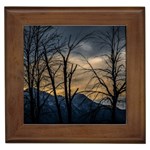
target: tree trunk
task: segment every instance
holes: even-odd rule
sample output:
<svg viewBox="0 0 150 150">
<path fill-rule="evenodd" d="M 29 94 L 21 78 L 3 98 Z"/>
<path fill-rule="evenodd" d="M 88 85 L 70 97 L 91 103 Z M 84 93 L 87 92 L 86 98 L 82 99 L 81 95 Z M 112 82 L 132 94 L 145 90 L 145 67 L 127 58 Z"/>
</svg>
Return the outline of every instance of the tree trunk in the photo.
<svg viewBox="0 0 150 150">
<path fill-rule="evenodd" d="M 65 96 L 66 103 L 68 114 L 68 123 L 71 123 L 71 110 L 69 102 L 70 104 L 70 102 L 68 98 L 68 92 L 67 79 L 67 63 L 64 59 L 64 66 L 63 70 L 64 76 L 64 82 Z"/>
<path fill-rule="evenodd" d="M 60 106 L 58 101 L 57 92 L 56 94 L 55 83 L 53 79 L 52 81 L 52 85 L 55 99 L 57 109 L 58 113 L 59 122 L 62 123 L 63 123 L 63 119 L 62 118 Z"/>
<path fill-rule="evenodd" d="M 30 100 L 30 114 L 32 122 L 35 123 L 36 122 L 35 119 L 35 113 L 34 112 L 35 110 L 34 103 L 35 105 L 33 95 L 33 90 L 30 86 L 29 90 Z"/>
<path fill-rule="evenodd" d="M 39 112 L 40 106 L 40 93 L 39 95 L 40 87 L 40 83 L 38 82 L 40 82 L 38 78 L 37 88 L 36 92 L 37 90 L 37 96 L 36 94 L 37 98 L 36 96 L 37 101 L 36 112 L 36 123 L 38 123 L 39 119 L 39 114 L 40 116 Z"/>
<path fill-rule="evenodd" d="M 72 109 L 71 102 L 69 103 L 68 112 L 68 122 L 71 123 L 72 123 Z"/>
<path fill-rule="evenodd" d="M 115 97 L 113 99 L 112 112 L 112 123 L 116 123 L 116 109 L 117 99 L 119 98 Z"/>
</svg>

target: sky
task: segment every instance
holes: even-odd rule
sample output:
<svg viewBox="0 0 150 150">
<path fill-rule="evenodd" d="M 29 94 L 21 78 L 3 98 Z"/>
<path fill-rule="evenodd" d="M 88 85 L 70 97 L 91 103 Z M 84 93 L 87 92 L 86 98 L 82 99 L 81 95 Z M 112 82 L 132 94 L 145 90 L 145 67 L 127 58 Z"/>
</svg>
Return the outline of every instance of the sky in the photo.
<svg viewBox="0 0 150 150">
<path fill-rule="evenodd" d="M 80 47 L 74 50 L 70 57 L 70 62 L 72 62 L 81 66 L 85 68 L 90 68 L 88 64 L 85 61 L 83 57 L 79 54 L 77 53 L 80 53 L 86 57 L 86 58 L 91 64 L 94 68 L 102 68 L 106 65 L 102 55 L 110 53 L 110 50 L 106 48 L 105 49 L 100 47 L 99 39 L 91 38 L 88 40 L 84 41 L 80 43 Z M 85 35 L 92 32 L 99 34 L 102 32 L 106 32 L 106 31 L 110 32 L 110 26 L 55 26 L 58 28 L 58 32 L 62 33 L 66 38 L 70 36 L 68 35 L 72 35 L 72 38 L 79 37 L 77 38 L 81 38 Z M 78 67 L 75 73 L 73 80 L 74 81 L 73 83 L 72 90 L 75 91 L 77 87 L 78 89 L 79 87 L 79 91 L 83 91 L 86 89 L 90 89 L 95 83 L 94 81 L 92 82 L 87 86 L 87 84 L 90 79 L 92 75 L 91 73 L 84 73 L 83 68 Z M 123 25 L 121 28 L 121 33 L 124 38 L 125 36 L 125 28 Z M 63 95 L 63 90 L 61 89 L 59 89 L 59 94 L 62 95 Z M 94 95 L 93 95 L 88 96 L 92 99 Z M 102 97 L 100 96 L 95 99 L 99 99 Z"/>
<path fill-rule="evenodd" d="M 96 34 L 100 34 L 102 32 L 106 32 L 106 31 L 110 32 L 110 27 L 112 26 L 54 26 L 58 29 L 58 33 L 64 34 L 62 35 L 67 38 L 70 34 L 74 38 L 76 37 L 81 38 L 85 35 L 89 33 L 95 32 L 93 33 Z M 81 49 L 78 49 L 78 51 L 83 52 L 81 53 L 88 57 L 99 55 L 103 55 L 101 54 L 106 53 L 107 49 L 100 49 L 99 44 L 99 40 L 95 40 L 94 38 L 92 39 L 91 37 L 91 39 L 85 42 L 82 42 L 81 46 L 82 45 Z M 121 32 L 122 36 L 125 36 L 125 26 L 120 26 L 121 28 Z"/>
<path fill-rule="evenodd" d="M 84 91 L 91 88 L 95 83 L 97 81 L 93 81 L 88 84 L 89 81 L 93 74 L 92 73 L 88 73 L 82 68 L 90 68 L 85 59 L 86 58 L 94 68 L 103 68 L 107 65 L 106 64 L 104 60 L 104 54 L 109 54 L 110 52 L 110 48 L 104 47 L 102 48 L 100 43 L 101 41 L 96 37 L 99 35 L 106 32 L 111 33 L 111 26 L 53 26 L 57 31 L 57 33 L 62 35 L 61 42 L 65 40 L 68 40 L 71 34 L 71 41 L 72 43 L 75 39 L 78 40 L 85 36 L 86 34 L 93 33 L 88 40 L 84 40 L 79 44 L 77 48 L 74 48 L 70 55 L 69 60 L 70 62 L 78 65 L 78 66 L 73 77 L 72 88 L 72 94 L 78 87 L 79 89 L 78 93 L 79 92 Z M 120 31 L 121 37 L 125 38 L 125 26 L 120 26 Z M 64 91 L 61 87 L 57 89 L 57 94 L 60 95 L 64 95 Z M 59 77 L 56 80 L 57 85 L 63 78 Z M 102 96 L 99 96 L 95 99 L 97 100 L 102 98 Z M 90 95 L 89 98 L 93 99 L 93 95 Z M 124 49 L 123 57 L 125 57 L 125 51 Z M 108 83 L 109 85 L 109 81 L 105 81 Z M 83 54 L 85 58 L 82 57 Z M 62 74 L 62 72 L 59 73 Z"/>
</svg>

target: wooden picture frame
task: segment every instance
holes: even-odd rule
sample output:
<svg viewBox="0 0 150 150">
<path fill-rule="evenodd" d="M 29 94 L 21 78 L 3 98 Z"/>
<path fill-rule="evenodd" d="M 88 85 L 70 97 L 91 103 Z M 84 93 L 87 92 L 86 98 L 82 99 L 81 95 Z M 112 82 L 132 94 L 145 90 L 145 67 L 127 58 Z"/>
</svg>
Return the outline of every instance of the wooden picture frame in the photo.
<svg viewBox="0 0 150 150">
<path fill-rule="evenodd" d="M 120 7 L 116 8 L 106 7 L 96 8 L 92 7 L 86 8 L 61 8 L 57 7 L 49 8 L 43 7 L 45 8 L 13 7 L 6 7 L 5 10 L 5 68 L 6 104 L 5 102 L 6 110 L 6 142 L 33 142 L 68 143 L 145 143 L 145 7 L 126 7 L 122 8 Z M 84 125 L 80 124 L 62 124 L 64 125 L 56 124 L 49 124 L 43 125 L 37 124 L 35 125 L 23 124 L 23 86 L 24 82 L 23 75 L 24 77 L 23 62 L 23 29 L 24 25 L 123 25 L 127 26 L 127 98 L 127 123 L 122 125 L 114 124 L 97 124 L 89 125 L 91 124 Z"/>
</svg>

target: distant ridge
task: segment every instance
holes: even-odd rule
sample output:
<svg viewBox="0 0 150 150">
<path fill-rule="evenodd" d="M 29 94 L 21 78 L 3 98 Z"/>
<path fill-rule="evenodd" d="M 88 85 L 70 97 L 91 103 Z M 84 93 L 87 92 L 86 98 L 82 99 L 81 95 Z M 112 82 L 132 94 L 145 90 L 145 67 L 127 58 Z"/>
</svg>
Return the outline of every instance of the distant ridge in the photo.
<svg viewBox="0 0 150 150">
<path fill-rule="evenodd" d="M 86 124 L 89 123 L 111 123 L 111 117 L 112 113 L 111 112 L 111 108 L 101 104 L 95 102 L 90 99 L 83 94 L 77 93 L 74 97 L 72 101 L 72 123 Z M 44 91 L 39 91 L 40 99 L 40 106 L 42 106 L 40 111 L 39 122 L 43 124 L 44 123 L 49 124 L 58 123 L 58 119 L 57 110 L 56 104 L 54 96 Z M 29 89 L 26 89 L 24 92 L 24 118 L 24 122 L 29 124 L 33 122 L 32 121 L 29 116 L 30 116 L 30 104 Z M 63 119 L 63 123 L 68 123 L 67 114 L 66 104 L 65 99 L 63 96 L 59 95 L 58 98 L 60 108 Z M 116 108 L 116 123 L 125 123 L 126 119 L 126 110 L 122 110 L 118 108 Z M 37 89 L 33 88 L 33 94 L 35 102 L 36 104 L 36 95 Z"/>
</svg>

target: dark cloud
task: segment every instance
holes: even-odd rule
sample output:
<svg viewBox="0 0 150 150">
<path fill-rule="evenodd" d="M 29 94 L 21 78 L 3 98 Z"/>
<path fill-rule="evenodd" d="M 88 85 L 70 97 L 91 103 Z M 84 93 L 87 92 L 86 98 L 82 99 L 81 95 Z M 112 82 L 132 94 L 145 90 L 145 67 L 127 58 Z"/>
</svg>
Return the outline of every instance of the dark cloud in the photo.
<svg viewBox="0 0 150 150">
<path fill-rule="evenodd" d="M 111 36 L 111 27 L 113 26 L 53 26 L 54 30 L 47 32 L 51 32 L 49 34 L 53 33 L 55 29 L 57 30 L 58 34 L 60 34 L 62 35 L 61 42 L 62 42 L 66 40 L 66 42 L 71 34 L 71 39 L 72 41 L 80 39 L 84 36 L 90 33 L 94 33 L 89 39 L 80 43 L 80 46 L 75 49 L 74 50 L 72 54 L 73 54 L 78 56 L 79 54 L 80 53 L 86 57 L 88 58 L 91 57 L 99 56 L 104 54 L 105 53 L 109 53 L 109 48 L 105 46 L 104 48 L 101 48 L 100 40 L 94 37 L 98 37 L 96 36 L 106 32 L 110 33 Z M 125 39 L 125 26 L 120 26 L 120 31 L 123 38 Z M 24 29 L 29 30 L 29 26 L 25 26 Z M 48 27 L 46 26 L 41 26 L 44 27 Z"/>
<path fill-rule="evenodd" d="M 74 51 L 74 55 L 78 55 L 78 53 L 80 53 L 86 57 L 91 57 L 103 55 L 105 53 L 109 53 L 109 49 L 106 47 L 101 49 L 100 42 L 97 38 L 95 38 L 96 35 L 107 32 L 111 32 L 111 30 L 110 30 L 112 26 L 53 26 L 58 29 L 58 33 L 62 34 L 64 38 L 65 39 L 69 38 L 70 34 L 72 36 L 72 40 L 76 39 L 75 38 L 79 39 L 86 35 L 86 34 L 93 33 L 93 39 L 92 37 L 85 41 L 81 42 L 80 47 L 76 48 Z M 125 38 L 125 26 L 120 26 L 120 31 L 123 38 Z"/>
</svg>

